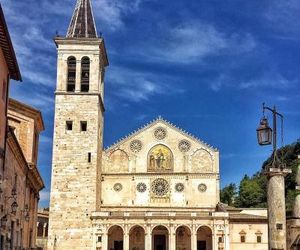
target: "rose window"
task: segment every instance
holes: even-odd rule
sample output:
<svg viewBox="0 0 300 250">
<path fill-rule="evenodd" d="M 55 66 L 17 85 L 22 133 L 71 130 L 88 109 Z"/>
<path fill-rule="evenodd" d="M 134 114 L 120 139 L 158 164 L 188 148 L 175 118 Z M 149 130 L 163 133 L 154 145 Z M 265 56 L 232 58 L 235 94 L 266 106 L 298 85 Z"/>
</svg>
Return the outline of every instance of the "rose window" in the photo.
<svg viewBox="0 0 300 250">
<path fill-rule="evenodd" d="M 182 152 L 188 152 L 190 150 L 191 146 L 190 142 L 186 140 L 181 140 L 178 145 L 179 150 Z"/>
<path fill-rule="evenodd" d="M 138 192 L 142 192 L 141 193 L 146 191 L 147 188 L 145 183 L 139 183 L 138 182 L 137 187 Z"/>
<path fill-rule="evenodd" d="M 154 180 L 152 183 L 151 187 L 152 191 L 155 195 L 160 196 L 166 195 L 169 190 L 169 185 L 167 181 L 164 179 L 161 178 Z"/>
<path fill-rule="evenodd" d="M 166 129 L 165 129 L 162 127 L 157 127 L 159 128 L 155 129 L 154 134 L 155 138 L 159 140 L 162 140 L 166 137 L 167 133 Z"/>
<path fill-rule="evenodd" d="M 207 190 L 207 186 L 206 185 L 202 183 L 203 184 L 199 184 L 198 189 L 200 192 L 205 192 Z"/>
<path fill-rule="evenodd" d="M 139 140 L 133 140 L 130 144 L 130 148 L 132 152 L 136 153 L 140 151 L 141 151 L 142 147 L 142 142 Z"/>
<path fill-rule="evenodd" d="M 113 187 L 113 189 L 117 192 L 121 191 L 122 189 L 122 184 L 120 183 L 116 183 Z"/>
<path fill-rule="evenodd" d="M 184 184 L 182 183 L 177 183 L 175 186 L 175 190 L 178 192 L 182 192 L 184 189 Z"/>
</svg>

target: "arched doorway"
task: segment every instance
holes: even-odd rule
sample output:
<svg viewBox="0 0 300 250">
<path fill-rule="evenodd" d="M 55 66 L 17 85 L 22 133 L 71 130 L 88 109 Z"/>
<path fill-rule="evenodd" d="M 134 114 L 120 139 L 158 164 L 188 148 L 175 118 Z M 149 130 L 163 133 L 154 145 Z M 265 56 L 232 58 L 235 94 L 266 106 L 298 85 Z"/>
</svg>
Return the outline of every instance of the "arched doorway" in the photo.
<svg viewBox="0 0 300 250">
<path fill-rule="evenodd" d="M 129 235 L 129 249 L 132 250 L 144 250 L 145 248 L 145 229 L 140 226 L 133 226 L 135 227 L 131 228 Z"/>
<path fill-rule="evenodd" d="M 123 250 L 123 229 L 119 226 L 115 225 L 110 228 L 108 232 L 108 249 L 106 250 Z"/>
<path fill-rule="evenodd" d="M 197 250 L 212 250 L 212 232 L 210 228 L 206 226 L 201 226 L 197 231 Z"/>
<path fill-rule="evenodd" d="M 156 226 L 152 231 L 152 242 L 153 250 L 168 250 L 169 248 L 168 244 L 169 240 L 169 233 L 168 229 L 164 226 Z"/>
<path fill-rule="evenodd" d="M 176 249 L 180 250 L 182 249 L 187 250 L 191 250 L 191 232 L 189 228 L 185 226 L 181 226 L 177 228 L 176 233 Z"/>
</svg>

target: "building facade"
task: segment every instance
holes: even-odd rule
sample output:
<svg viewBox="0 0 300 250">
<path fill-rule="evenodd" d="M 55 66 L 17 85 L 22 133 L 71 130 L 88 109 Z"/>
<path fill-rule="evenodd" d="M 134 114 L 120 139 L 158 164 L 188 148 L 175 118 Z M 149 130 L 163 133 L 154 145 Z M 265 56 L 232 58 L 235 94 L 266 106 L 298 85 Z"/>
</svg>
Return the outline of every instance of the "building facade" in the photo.
<svg viewBox="0 0 300 250">
<path fill-rule="evenodd" d="M 250 249 L 267 250 L 268 246 L 266 210 L 247 210 L 230 208 L 220 203 L 219 151 L 161 118 L 159 118 L 103 151 L 104 81 L 104 72 L 108 62 L 103 38 L 97 36 L 90 0 L 78 0 L 71 21 L 66 37 L 57 37 L 55 41 L 58 53 L 57 81 L 55 103 L 55 117 L 49 225 L 48 249 L 57 249 L 148 250 L 184 249 L 189 250 L 230 250 Z"/>
<path fill-rule="evenodd" d="M 37 222 L 37 226 L 36 235 L 37 233 L 36 244 L 37 250 L 46 250 L 47 248 L 48 231 L 49 221 L 49 209 L 40 209 L 39 208 L 37 218 L 38 216 Z"/>
<path fill-rule="evenodd" d="M 36 166 L 37 162 L 38 138 L 39 133 L 44 129 L 42 119 L 40 112 L 26 105 L 14 100 L 8 98 L 9 94 L 9 81 L 13 79 L 21 82 L 21 76 L 2 9 L 0 3 L 0 249 L 35 249 L 35 229 L 39 192 L 44 185 Z"/>
<path fill-rule="evenodd" d="M 3 169 L 5 154 L 6 137 L 7 119 L 6 120 L 7 114 L 8 97 L 9 89 L 9 82 L 11 78 L 17 81 L 21 81 L 21 77 L 13 46 L 10 37 L 1 4 L 0 5 L 0 168 Z M 0 170 L 0 183 L 2 182 L 3 174 Z"/>
<path fill-rule="evenodd" d="M 2 172 L 3 180 L 1 187 L 2 192 L 1 197 L 3 203 L 1 203 L 1 220 L 0 235 L 1 233 L 0 249 L 35 249 L 36 233 L 37 213 L 39 197 L 39 191 L 45 186 L 37 168 L 37 158 L 39 134 L 44 128 L 41 113 L 31 107 L 12 99 L 9 99 L 8 108 L 8 126 L 4 167 Z"/>
</svg>

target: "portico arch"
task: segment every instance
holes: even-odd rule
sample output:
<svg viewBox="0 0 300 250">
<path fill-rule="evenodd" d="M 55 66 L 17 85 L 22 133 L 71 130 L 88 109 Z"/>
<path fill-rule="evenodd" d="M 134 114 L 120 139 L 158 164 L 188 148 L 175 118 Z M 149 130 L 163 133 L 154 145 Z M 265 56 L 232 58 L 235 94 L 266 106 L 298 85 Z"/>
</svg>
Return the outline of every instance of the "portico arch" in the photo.
<svg viewBox="0 0 300 250">
<path fill-rule="evenodd" d="M 115 226 L 110 227 L 108 231 L 108 246 L 107 250 L 112 250 L 110 249 L 119 250 L 123 250 L 123 237 L 124 233 L 122 227 L 117 225 L 113 225 Z"/>
<path fill-rule="evenodd" d="M 207 226 L 202 226 L 198 228 L 197 233 L 197 250 L 212 250 L 212 230 Z"/>
<path fill-rule="evenodd" d="M 176 230 L 176 249 L 180 249 L 191 250 L 191 232 L 189 228 L 190 227 L 184 226 L 179 226 Z"/>
<path fill-rule="evenodd" d="M 145 250 L 145 232 L 144 228 L 138 225 L 131 227 L 129 234 L 129 248 L 130 250 L 132 249 L 141 250 Z"/>
<path fill-rule="evenodd" d="M 155 226 L 152 231 L 152 249 L 155 250 L 169 250 L 169 231 L 167 227 L 160 225 L 156 226 Z"/>
</svg>

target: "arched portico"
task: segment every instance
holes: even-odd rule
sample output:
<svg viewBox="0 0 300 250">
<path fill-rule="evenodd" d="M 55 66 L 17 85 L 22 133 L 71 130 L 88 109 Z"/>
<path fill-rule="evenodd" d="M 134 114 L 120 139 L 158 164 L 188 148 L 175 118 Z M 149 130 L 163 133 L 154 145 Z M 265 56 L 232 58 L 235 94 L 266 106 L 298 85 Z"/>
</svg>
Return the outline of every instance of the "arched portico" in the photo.
<svg viewBox="0 0 300 250">
<path fill-rule="evenodd" d="M 130 229 L 129 236 L 129 249 L 132 250 L 145 250 L 145 231 L 143 227 L 136 225 L 138 226 L 134 226 Z"/>
<path fill-rule="evenodd" d="M 202 226 L 198 228 L 197 233 L 197 250 L 212 250 L 213 248 L 212 234 L 212 230 L 207 226 Z"/>
<path fill-rule="evenodd" d="M 116 225 L 111 227 L 110 227 L 108 231 L 108 245 L 107 250 L 112 250 L 110 249 L 117 250 L 122 250 L 124 249 L 123 242 L 123 237 L 124 233 L 122 228 L 120 226 Z"/>
<path fill-rule="evenodd" d="M 160 225 L 155 227 L 154 227 L 152 231 L 152 250 L 169 250 L 169 231 L 167 227 Z"/>
<path fill-rule="evenodd" d="M 191 233 L 190 229 L 186 226 L 179 226 L 176 230 L 176 249 L 180 249 L 191 250 Z"/>
</svg>

